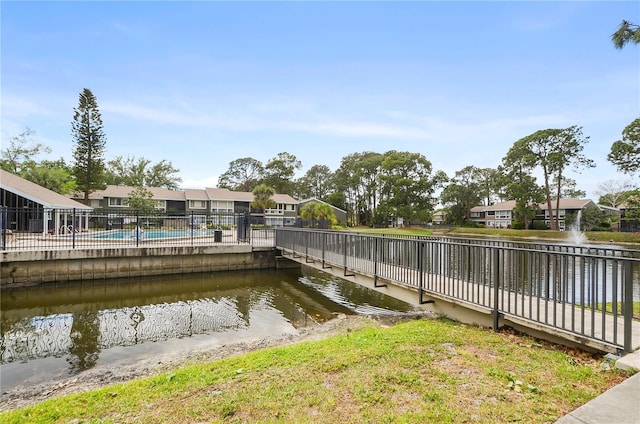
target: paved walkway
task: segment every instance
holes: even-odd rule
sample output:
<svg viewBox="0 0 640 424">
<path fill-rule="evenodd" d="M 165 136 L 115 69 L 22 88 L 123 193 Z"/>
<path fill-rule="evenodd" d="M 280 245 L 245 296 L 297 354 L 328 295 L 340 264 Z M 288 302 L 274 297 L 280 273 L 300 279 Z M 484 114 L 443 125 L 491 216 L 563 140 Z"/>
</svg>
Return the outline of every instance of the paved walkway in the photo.
<svg viewBox="0 0 640 424">
<path fill-rule="evenodd" d="M 555 424 L 640 424 L 640 372 L 638 372 L 620 384 L 610 389 L 601 395 L 558 420 Z M 622 357 L 615 365 L 619 368 L 640 370 L 640 350 Z"/>
</svg>

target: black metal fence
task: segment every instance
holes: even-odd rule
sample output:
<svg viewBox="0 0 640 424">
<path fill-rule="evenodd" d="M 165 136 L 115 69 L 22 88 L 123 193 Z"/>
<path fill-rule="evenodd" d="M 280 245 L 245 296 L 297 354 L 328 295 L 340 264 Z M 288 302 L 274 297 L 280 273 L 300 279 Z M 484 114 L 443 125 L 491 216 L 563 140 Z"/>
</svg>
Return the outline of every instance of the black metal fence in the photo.
<svg viewBox="0 0 640 424">
<path fill-rule="evenodd" d="M 123 210 L 109 213 L 71 209 L 65 210 L 53 210 L 1 207 L 0 212 L 0 250 L 36 250 L 157 246 L 190 246 L 216 244 L 249 244 L 261 246 L 274 246 L 274 229 L 263 226 L 252 226 L 249 214 L 219 213 L 191 213 L 184 215 L 172 215 Z"/>
<path fill-rule="evenodd" d="M 631 351 L 633 322 L 639 318 L 633 316 L 634 302 L 640 302 L 640 251 L 606 247 L 500 241 L 438 237 L 390 237 L 311 230 L 277 229 L 276 234 L 276 247 L 313 261 L 321 261 L 323 266 L 343 267 L 345 276 L 355 272 L 373 276 L 375 285 L 381 279 L 415 288 L 420 296 L 432 294 L 484 307 L 493 314 L 496 329 L 501 316 L 508 316 L 519 320 L 553 328 L 578 336 L 596 340 L 626 351 Z"/>
</svg>

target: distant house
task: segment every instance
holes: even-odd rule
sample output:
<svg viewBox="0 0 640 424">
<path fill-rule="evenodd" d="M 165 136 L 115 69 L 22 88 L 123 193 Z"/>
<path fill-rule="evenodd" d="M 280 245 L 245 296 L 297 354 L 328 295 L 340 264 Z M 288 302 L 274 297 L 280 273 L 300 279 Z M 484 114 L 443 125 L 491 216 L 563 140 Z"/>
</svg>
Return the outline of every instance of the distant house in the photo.
<svg viewBox="0 0 640 424">
<path fill-rule="evenodd" d="M 487 206 L 477 206 L 471 209 L 471 220 L 488 228 L 512 228 L 514 220 L 513 210 L 517 204 L 514 200 L 509 201 Z M 558 214 L 559 220 L 559 230 L 566 230 L 565 218 L 572 214 L 577 214 L 575 222 L 579 225 L 582 213 L 585 208 L 592 207 L 599 207 L 591 200 L 587 199 L 567 198 L 560 199 Z M 552 201 L 552 210 L 550 213 L 546 202 L 537 205 L 537 213 L 531 222 L 543 222 L 548 229 L 551 225 L 551 217 L 556 215 L 555 209 L 556 201 Z"/>
<path fill-rule="evenodd" d="M 471 221 L 475 222 L 489 228 L 511 228 L 513 221 L 513 210 L 516 205 L 516 201 L 509 201 L 487 206 L 477 206 L 471 209 L 470 216 Z"/>
<path fill-rule="evenodd" d="M 619 230 L 622 232 L 640 232 L 640 220 L 636 219 L 629 218 L 629 214 L 628 212 L 629 208 L 626 203 L 619 206 L 620 215 Z"/>
<path fill-rule="evenodd" d="M 432 218 L 432 224 L 435 225 L 444 225 L 446 222 L 446 211 L 442 210 L 437 210 L 439 211 L 434 212 Z"/>
<path fill-rule="evenodd" d="M 0 169 L 0 206 L 2 206 L 2 213 L 0 217 L 0 227 L 15 231 L 63 234 L 73 231 L 79 231 L 88 229 L 89 215 L 93 210 L 92 208 L 6 171 Z"/>
</svg>

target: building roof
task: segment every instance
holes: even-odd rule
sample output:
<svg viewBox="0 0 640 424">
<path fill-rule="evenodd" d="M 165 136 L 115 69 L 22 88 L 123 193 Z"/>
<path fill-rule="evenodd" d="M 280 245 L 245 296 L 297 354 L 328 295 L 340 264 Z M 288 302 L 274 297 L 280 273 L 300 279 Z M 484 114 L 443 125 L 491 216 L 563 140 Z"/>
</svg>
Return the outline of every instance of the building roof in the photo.
<svg viewBox="0 0 640 424">
<path fill-rule="evenodd" d="M 156 200 L 176 200 L 180 201 L 193 200 L 201 200 L 250 202 L 254 200 L 254 196 L 252 192 L 246 192 L 232 191 L 226 188 L 211 188 L 199 189 L 171 190 L 160 187 L 144 187 L 152 193 L 152 198 Z M 90 199 L 117 198 L 126 198 L 135 187 L 131 186 L 117 185 L 109 185 L 105 190 L 97 190 L 90 194 Z M 299 202 L 288 194 L 275 194 L 271 197 L 276 203 L 291 204 L 296 204 Z M 82 194 L 76 193 L 77 198 Z"/>
<path fill-rule="evenodd" d="M 587 204 L 591 203 L 595 204 L 592 200 L 588 199 L 570 198 L 561 198 L 560 200 L 559 209 L 580 209 L 584 208 Z M 547 206 L 546 202 L 539 204 L 541 209 L 546 210 Z M 556 200 L 551 201 L 552 208 L 556 209 L 555 208 Z"/>
<path fill-rule="evenodd" d="M 137 187 L 121 185 L 108 185 L 106 189 L 97 191 L 93 193 L 93 198 L 126 198 Z M 145 189 L 152 193 L 153 199 L 160 200 L 185 200 L 185 192 L 177 190 L 170 190 L 166 188 L 158 187 L 145 187 Z"/>
<path fill-rule="evenodd" d="M 55 209 L 67 209 L 94 210 L 92 208 L 46 188 L 3 170 L 0 170 L 0 188 L 37 203 L 46 208 Z"/>
<path fill-rule="evenodd" d="M 276 193 L 272 198 L 276 203 L 289 204 L 298 204 L 299 202 L 291 196 L 287 194 L 280 194 Z M 253 201 L 253 195 L 251 192 L 252 199 Z"/>
<path fill-rule="evenodd" d="M 186 200 L 209 200 L 206 190 L 202 189 L 185 189 L 185 196 Z"/>
<path fill-rule="evenodd" d="M 250 192 L 240 192 L 232 191 L 228 189 L 224 188 L 211 188 L 207 187 L 205 190 L 210 200 L 219 200 L 238 201 L 249 202 L 253 201 L 254 195 Z"/>
</svg>

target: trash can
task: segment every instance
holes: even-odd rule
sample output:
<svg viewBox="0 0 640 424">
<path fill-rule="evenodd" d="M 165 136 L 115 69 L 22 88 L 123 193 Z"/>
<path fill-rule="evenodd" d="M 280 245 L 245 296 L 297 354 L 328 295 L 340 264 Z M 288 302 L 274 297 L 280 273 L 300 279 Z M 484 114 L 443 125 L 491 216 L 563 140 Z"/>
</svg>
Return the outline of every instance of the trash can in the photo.
<svg viewBox="0 0 640 424">
<path fill-rule="evenodd" d="M 214 230 L 214 242 L 222 242 L 222 230 Z"/>
</svg>

